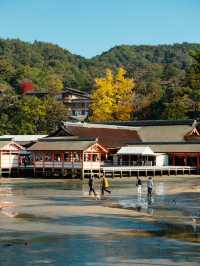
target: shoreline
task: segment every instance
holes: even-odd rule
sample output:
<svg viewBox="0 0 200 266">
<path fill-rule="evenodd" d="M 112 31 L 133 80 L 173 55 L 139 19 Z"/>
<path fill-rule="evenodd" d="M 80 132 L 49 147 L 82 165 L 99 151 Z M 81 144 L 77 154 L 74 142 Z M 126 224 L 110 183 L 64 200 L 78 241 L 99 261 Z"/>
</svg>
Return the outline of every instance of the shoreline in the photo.
<svg viewBox="0 0 200 266">
<path fill-rule="evenodd" d="M 27 180 L 44 181 L 48 181 L 46 180 L 53 181 L 61 181 L 59 182 L 68 181 L 81 181 L 88 180 L 88 178 L 80 179 L 82 178 L 68 178 L 48 177 L 47 178 L 43 177 L 0 177 L 0 182 L 2 181 L 6 181 L 13 180 L 11 181 L 17 180 L 15 181 L 22 180 Z M 200 181 L 200 174 L 192 174 L 190 175 L 186 174 L 184 175 L 162 175 L 152 176 L 154 175 L 142 176 L 138 176 L 142 179 L 146 179 L 150 176 L 155 180 L 163 180 L 161 179 L 168 180 L 168 179 L 170 180 L 174 178 L 198 178 L 198 176 Z M 107 176 L 107 178 L 110 180 L 123 181 L 133 180 L 137 180 L 137 176 L 123 177 L 111 177 Z M 97 180 L 100 178 L 96 178 Z"/>
</svg>

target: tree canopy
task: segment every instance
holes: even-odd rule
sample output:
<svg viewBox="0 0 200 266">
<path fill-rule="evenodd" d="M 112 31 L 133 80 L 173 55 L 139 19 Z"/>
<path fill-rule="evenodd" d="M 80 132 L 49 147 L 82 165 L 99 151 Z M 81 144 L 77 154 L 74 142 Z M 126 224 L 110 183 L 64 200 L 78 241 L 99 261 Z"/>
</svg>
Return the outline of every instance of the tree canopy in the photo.
<svg viewBox="0 0 200 266">
<path fill-rule="evenodd" d="M 52 107 L 62 115 L 57 117 L 61 120 L 63 113 L 66 113 L 66 107 L 61 104 L 61 109 L 65 108 L 61 111 L 55 100 L 57 94 L 66 87 L 70 87 L 91 92 L 97 83 L 101 81 L 102 83 L 101 87 L 110 86 L 112 82 L 108 79 L 110 74 L 115 81 L 119 69 L 126 69 L 126 75 L 124 76 L 126 80 L 134 80 L 134 98 L 132 102 L 132 106 L 128 105 L 131 102 L 120 96 L 123 100 L 123 104 L 116 104 L 116 98 L 110 101 L 113 90 L 108 91 L 103 95 L 98 96 L 105 108 L 104 114 L 105 116 L 104 120 L 112 119 L 166 119 L 197 118 L 200 114 L 200 65 L 200 44 L 192 44 L 186 43 L 170 45 L 125 45 L 117 46 L 95 57 L 88 59 L 74 54 L 53 44 L 36 41 L 32 44 L 18 40 L 8 40 L 0 39 L 0 112 L 1 132 L 16 134 L 20 132 L 29 133 L 36 132 L 48 132 L 56 124 L 52 121 L 45 125 L 46 113 L 43 117 L 43 113 L 47 112 L 46 101 L 49 103 L 48 113 L 51 113 L 52 118 L 56 119 L 56 113 L 51 110 Z M 31 91 L 48 92 L 51 100 L 43 100 L 32 97 L 32 101 L 24 98 L 24 94 Z M 37 112 L 36 116 L 39 122 L 39 126 L 34 125 L 35 120 L 28 121 L 26 114 L 29 108 L 34 108 Z M 105 69 L 110 69 L 110 73 L 104 81 Z M 20 125 L 22 119 L 33 125 Z M 122 86 L 117 89 L 121 94 L 126 89 Z M 132 111 L 125 114 L 128 109 Z M 111 110 L 107 111 L 110 105 Z M 96 113 L 95 121 L 98 118 Z"/>
<path fill-rule="evenodd" d="M 121 120 L 130 120 L 133 113 L 133 90 L 135 86 L 133 79 L 127 78 L 125 76 L 126 72 L 123 68 L 119 68 L 114 76 L 110 69 L 106 69 L 106 76 L 101 78 L 95 78 L 95 88 L 91 95 L 92 100 L 91 109 L 91 115 L 89 119 L 92 121 L 98 121 Z"/>
<path fill-rule="evenodd" d="M 0 134 L 47 134 L 53 131 L 60 122 L 61 121 L 66 119 L 67 115 L 67 109 L 62 102 L 59 102 L 54 98 L 50 96 L 43 100 L 36 97 L 27 96 L 19 98 L 16 94 L 9 90 L 0 97 L 0 123 L 1 125 L 0 130 Z"/>
</svg>

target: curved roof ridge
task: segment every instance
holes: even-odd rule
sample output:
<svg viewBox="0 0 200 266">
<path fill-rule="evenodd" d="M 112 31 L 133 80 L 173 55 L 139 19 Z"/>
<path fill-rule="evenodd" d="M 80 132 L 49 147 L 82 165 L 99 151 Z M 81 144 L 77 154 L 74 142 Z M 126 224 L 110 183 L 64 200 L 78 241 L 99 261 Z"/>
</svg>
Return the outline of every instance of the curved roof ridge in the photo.
<svg viewBox="0 0 200 266">
<path fill-rule="evenodd" d="M 101 123 L 103 124 L 90 123 L 82 122 L 84 123 L 80 122 L 63 122 L 63 123 L 65 127 L 68 126 L 82 127 L 89 128 L 102 128 L 119 129 L 124 129 L 137 131 L 141 129 L 141 127 L 124 126 L 118 125 L 105 124 Z"/>
</svg>

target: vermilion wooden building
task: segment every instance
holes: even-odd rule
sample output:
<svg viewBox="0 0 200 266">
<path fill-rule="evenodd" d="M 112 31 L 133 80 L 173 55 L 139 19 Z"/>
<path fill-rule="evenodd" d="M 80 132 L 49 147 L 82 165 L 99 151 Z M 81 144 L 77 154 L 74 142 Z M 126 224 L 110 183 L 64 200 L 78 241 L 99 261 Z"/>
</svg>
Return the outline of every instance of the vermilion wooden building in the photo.
<svg viewBox="0 0 200 266">
<path fill-rule="evenodd" d="M 79 123 L 67 122 L 62 124 L 53 134 L 53 136 L 68 136 L 91 137 L 96 137 L 99 139 L 99 143 L 108 149 L 109 153 L 109 159 L 122 147 L 128 144 L 141 147 L 149 147 L 156 153 L 167 154 L 169 165 L 178 166 L 194 166 L 200 169 L 200 122 L 193 120 L 157 120 L 149 121 L 125 121 L 123 122 L 119 121 L 104 123 Z"/>
<path fill-rule="evenodd" d="M 43 174 L 48 175 L 55 174 L 65 176 L 80 176 L 84 177 L 88 173 L 99 174 L 102 160 L 104 160 L 108 152 L 106 148 L 99 144 L 96 140 L 82 139 L 75 137 L 64 138 L 45 138 L 40 140 L 31 146 L 28 150 L 31 154 L 31 165 L 33 169 L 35 174 Z"/>
<path fill-rule="evenodd" d="M 0 143 L 0 177 L 2 174 L 11 175 L 12 172 L 17 172 L 19 168 L 20 162 L 20 154 L 24 149 L 22 146 L 11 140 L 1 140 Z"/>
</svg>

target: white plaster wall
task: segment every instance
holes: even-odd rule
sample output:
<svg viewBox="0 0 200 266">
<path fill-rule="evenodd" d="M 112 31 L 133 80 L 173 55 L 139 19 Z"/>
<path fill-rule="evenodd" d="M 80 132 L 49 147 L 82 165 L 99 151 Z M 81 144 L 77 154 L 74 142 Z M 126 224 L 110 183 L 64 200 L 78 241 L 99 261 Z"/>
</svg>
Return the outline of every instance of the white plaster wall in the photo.
<svg viewBox="0 0 200 266">
<path fill-rule="evenodd" d="M 12 155 L 6 154 L 2 154 L 1 157 L 1 168 L 14 168 L 18 167 L 18 155 L 14 155 L 10 154 Z"/>
<path fill-rule="evenodd" d="M 165 166 L 169 165 L 169 159 L 167 154 L 157 154 L 156 157 L 156 166 Z"/>
</svg>

